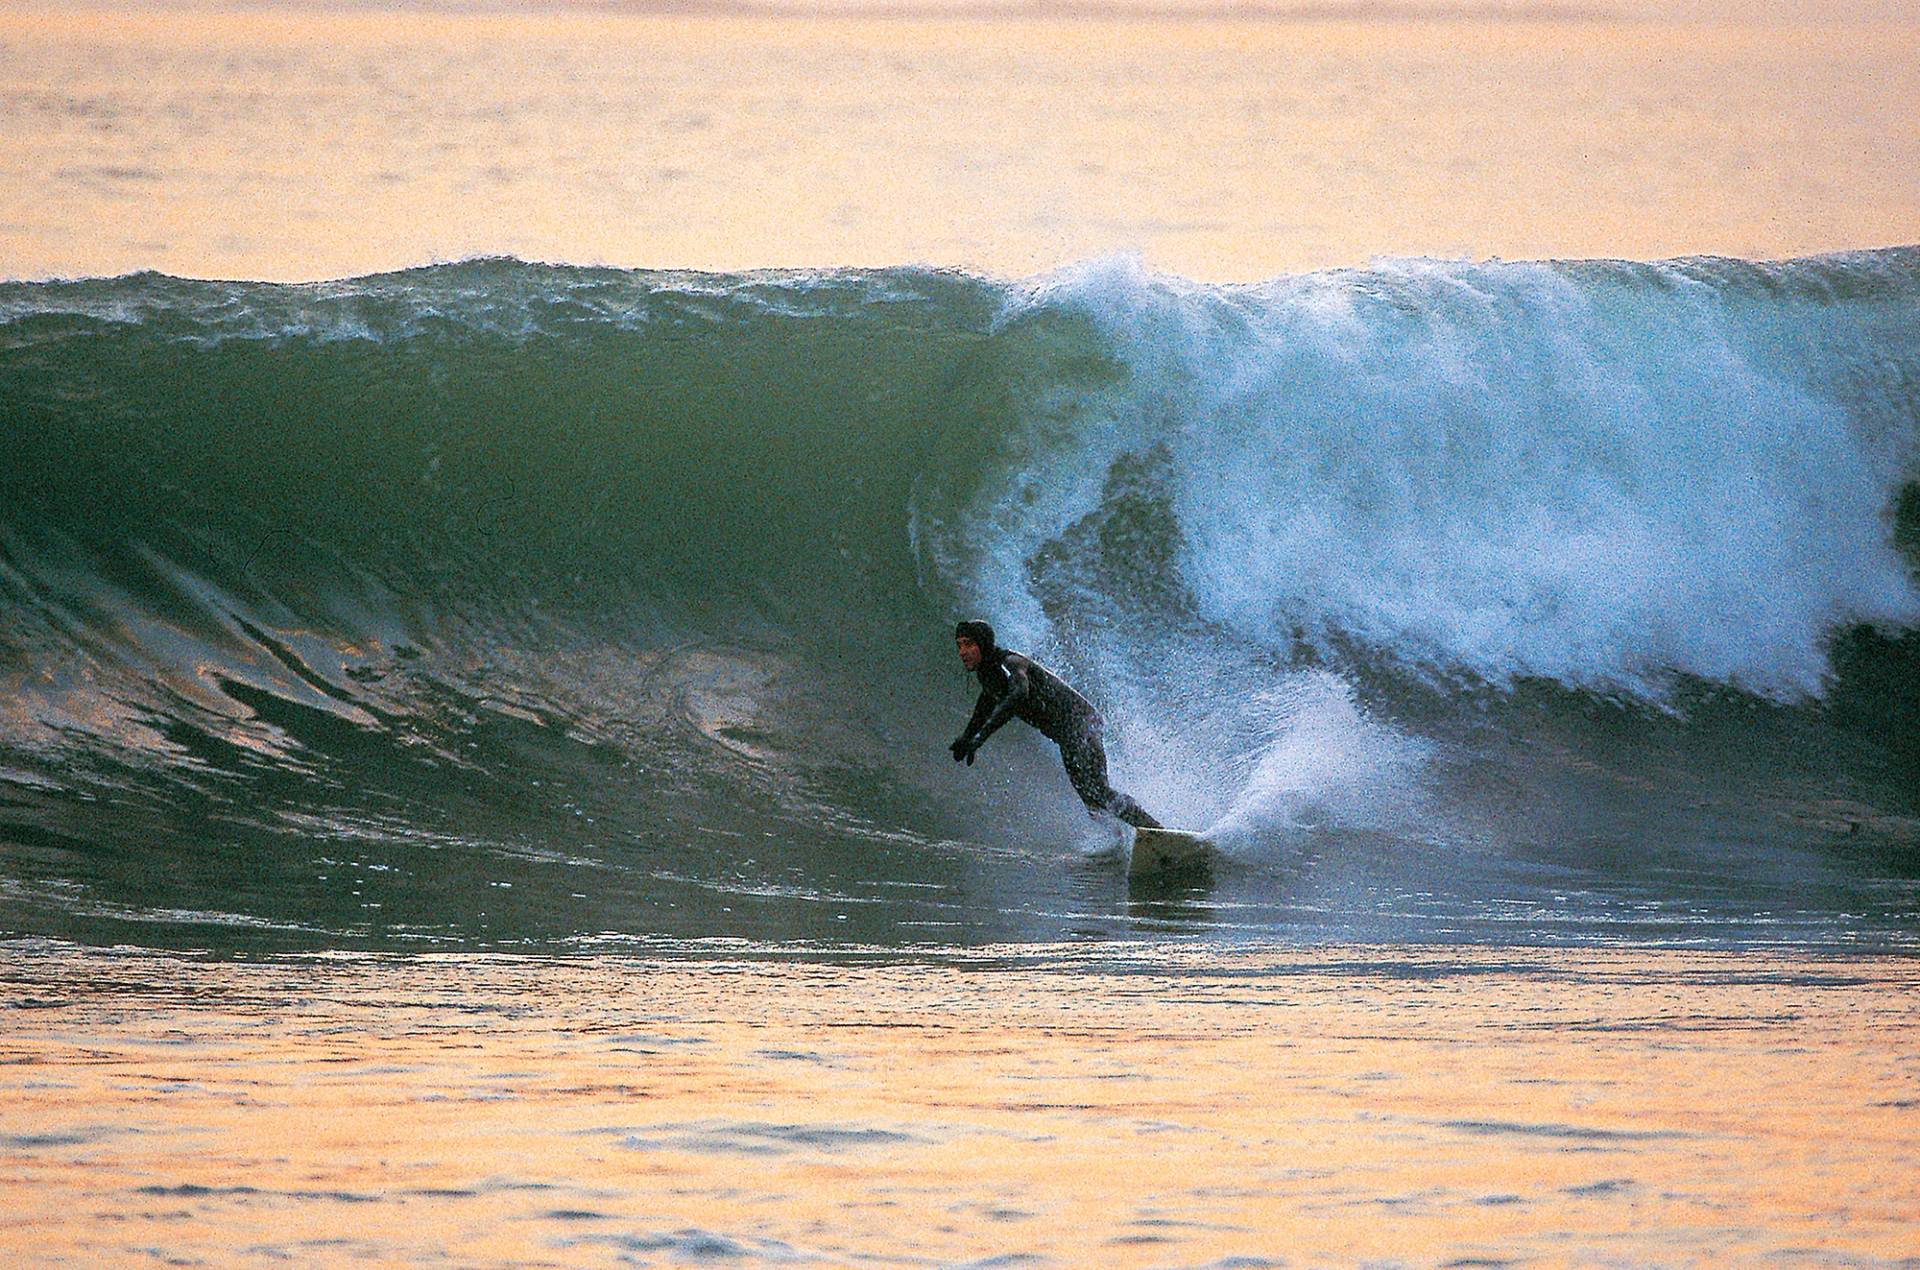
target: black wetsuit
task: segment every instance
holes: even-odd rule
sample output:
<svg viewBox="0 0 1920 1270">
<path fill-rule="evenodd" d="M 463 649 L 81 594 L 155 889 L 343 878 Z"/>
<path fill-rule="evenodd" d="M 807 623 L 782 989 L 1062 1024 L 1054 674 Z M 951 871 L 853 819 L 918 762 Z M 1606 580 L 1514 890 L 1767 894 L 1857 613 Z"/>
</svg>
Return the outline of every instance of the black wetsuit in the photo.
<svg viewBox="0 0 1920 1270">
<path fill-rule="evenodd" d="M 1072 787 L 1091 812 L 1105 811 L 1136 827 L 1160 827 L 1159 823 L 1130 797 L 1111 788 L 1101 736 L 1102 718 L 1092 704 L 1058 677 L 1023 654 L 996 648 L 986 654 L 975 672 L 982 690 L 966 728 L 952 746 L 956 757 L 967 757 L 1009 718 L 1018 717 L 1058 744 Z"/>
</svg>

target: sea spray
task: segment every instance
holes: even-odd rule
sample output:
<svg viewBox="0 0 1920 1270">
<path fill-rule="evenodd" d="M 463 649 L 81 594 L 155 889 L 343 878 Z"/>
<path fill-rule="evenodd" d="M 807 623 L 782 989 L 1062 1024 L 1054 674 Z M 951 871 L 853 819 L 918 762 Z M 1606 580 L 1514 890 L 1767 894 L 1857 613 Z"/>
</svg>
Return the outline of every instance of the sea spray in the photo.
<svg viewBox="0 0 1920 1270">
<path fill-rule="evenodd" d="M 1011 607 L 1038 640 L 1040 603 L 1021 573 L 1075 523 L 1100 512 L 1117 465 L 1148 457 L 1178 545 L 1164 550 L 1195 616 L 1270 648 L 1360 642 L 1412 665 L 1504 684 L 1521 675 L 1657 698 L 1676 672 L 1783 699 L 1819 695 L 1828 670 L 1824 641 L 1842 623 L 1910 624 L 1920 612 L 1911 566 L 1894 549 L 1890 508 L 1916 467 L 1912 371 L 1920 352 L 1911 254 L 1882 254 L 1768 267 L 1716 261 L 1648 265 L 1397 262 L 1230 289 L 1152 276 L 1122 257 L 1050 276 L 1015 296 L 1003 332 L 1083 322 L 1105 353 L 1097 372 L 1051 386 L 1000 450 L 1009 471 L 955 518 L 970 543 L 990 526 L 992 543 L 950 553 L 963 582 Z"/>
</svg>

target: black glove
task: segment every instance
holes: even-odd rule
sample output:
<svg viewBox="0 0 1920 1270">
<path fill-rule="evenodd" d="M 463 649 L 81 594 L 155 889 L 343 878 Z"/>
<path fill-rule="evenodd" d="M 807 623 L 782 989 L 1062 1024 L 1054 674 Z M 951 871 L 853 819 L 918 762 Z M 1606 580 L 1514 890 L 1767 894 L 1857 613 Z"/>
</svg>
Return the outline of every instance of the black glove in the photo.
<svg viewBox="0 0 1920 1270">
<path fill-rule="evenodd" d="M 978 741 L 967 735 L 963 735 L 955 740 L 949 747 L 955 762 L 963 761 L 969 765 L 973 763 L 975 753 L 978 747 Z"/>
</svg>

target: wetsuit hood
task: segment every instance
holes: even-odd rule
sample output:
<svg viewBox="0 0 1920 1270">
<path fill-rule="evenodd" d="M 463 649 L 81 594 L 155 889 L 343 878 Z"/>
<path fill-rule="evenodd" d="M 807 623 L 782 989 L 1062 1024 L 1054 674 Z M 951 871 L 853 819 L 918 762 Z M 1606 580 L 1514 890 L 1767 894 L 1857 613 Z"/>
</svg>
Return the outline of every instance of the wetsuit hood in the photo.
<svg viewBox="0 0 1920 1270">
<path fill-rule="evenodd" d="M 959 622 L 955 629 L 955 637 L 969 639 L 981 648 L 983 656 L 983 664 L 996 660 L 999 652 L 996 645 L 994 628 L 984 620 L 973 619 Z"/>
</svg>

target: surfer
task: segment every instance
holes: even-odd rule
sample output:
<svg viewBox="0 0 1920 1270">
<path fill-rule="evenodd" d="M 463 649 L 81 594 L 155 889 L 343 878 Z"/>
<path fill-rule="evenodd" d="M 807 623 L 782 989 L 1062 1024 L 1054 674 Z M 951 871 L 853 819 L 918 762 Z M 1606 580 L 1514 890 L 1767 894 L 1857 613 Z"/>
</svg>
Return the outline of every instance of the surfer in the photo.
<svg viewBox="0 0 1920 1270">
<path fill-rule="evenodd" d="M 1113 789 L 1108 779 L 1106 758 L 1101 741 L 1102 717 L 1088 700 L 1047 669 L 1022 654 L 997 647 L 992 626 L 983 620 L 960 621 L 954 632 L 960 663 L 977 677 L 982 690 L 965 730 L 949 747 L 954 759 L 971 765 L 977 750 L 1007 719 L 1018 716 L 1057 744 L 1073 789 L 1093 815 L 1104 811 L 1135 827 L 1160 828 L 1160 824 L 1132 798 Z"/>
</svg>

